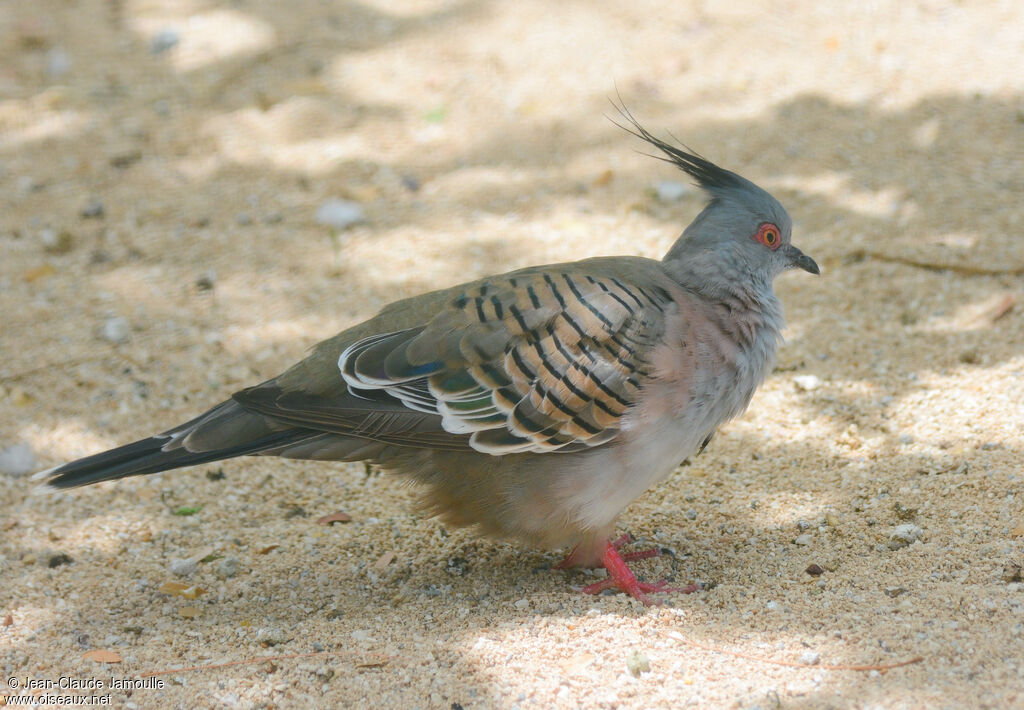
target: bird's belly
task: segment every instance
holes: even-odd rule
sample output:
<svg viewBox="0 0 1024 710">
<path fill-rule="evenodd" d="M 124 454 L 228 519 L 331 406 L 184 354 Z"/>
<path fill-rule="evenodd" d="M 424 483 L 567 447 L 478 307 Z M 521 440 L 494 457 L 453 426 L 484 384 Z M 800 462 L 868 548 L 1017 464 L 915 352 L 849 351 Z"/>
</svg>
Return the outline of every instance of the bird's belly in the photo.
<svg viewBox="0 0 1024 710">
<path fill-rule="evenodd" d="M 649 488 L 666 478 L 684 460 L 696 452 L 707 433 L 670 419 L 637 432 L 623 445 L 601 450 L 581 459 L 563 473 L 561 487 L 567 507 L 572 511 L 578 526 L 583 529 L 604 530 L 610 528 L 621 511 Z"/>
<path fill-rule="evenodd" d="M 581 460 L 585 466 L 568 471 L 563 484 L 579 525 L 589 528 L 603 529 L 610 527 L 620 512 L 645 491 L 667 477 L 681 462 L 697 453 L 703 441 L 723 423 L 745 409 L 760 379 L 759 373 L 741 374 L 731 368 L 724 368 L 716 377 L 709 377 L 693 388 L 664 388 L 660 397 L 650 397 L 624 420 L 620 443 L 596 451 Z"/>
</svg>

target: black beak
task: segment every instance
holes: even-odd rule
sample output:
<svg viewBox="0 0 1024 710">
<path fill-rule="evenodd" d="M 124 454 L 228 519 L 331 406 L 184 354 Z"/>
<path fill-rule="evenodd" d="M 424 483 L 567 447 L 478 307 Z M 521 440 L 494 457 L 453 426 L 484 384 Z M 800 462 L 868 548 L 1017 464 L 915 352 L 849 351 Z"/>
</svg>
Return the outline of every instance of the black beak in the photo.
<svg viewBox="0 0 1024 710">
<path fill-rule="evenodd" d="M 796 247 L 792 245 L 787 245 L 783 248 L 789 260 L 790 265 L 801 269 L 815 275 L 820 275 L 820 269 L 816 262 Z"/>
</svg>

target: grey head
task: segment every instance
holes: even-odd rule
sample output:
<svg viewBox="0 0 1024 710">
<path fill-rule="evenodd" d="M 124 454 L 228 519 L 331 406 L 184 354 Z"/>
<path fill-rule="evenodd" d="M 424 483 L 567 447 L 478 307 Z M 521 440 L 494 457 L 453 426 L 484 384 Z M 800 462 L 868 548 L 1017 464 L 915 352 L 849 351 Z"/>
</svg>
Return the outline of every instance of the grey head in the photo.
<svg viewBox="0 0 1024 710">
<path fill-rule="evenodd" d="M 711 199 L 704 209 L 685 230 L 663 259 L 667 269 L 690 286 L 693 282 L 711 285 L 720 279 L 744 283 L 757 289 L 770 289 L 773 278 L 786 269 L 796 267 L 816 275 L 821 272 L 816 262 L 791 243 L 792 221 L 784 207 L 770 194 L 742 176 L 720 167 L 696 154 L 674 146 L 652 135 L 622 106 L 618 110 L 631 126 L 621 127 L 659 149 L 667 157 L 653 156 L 672 164 L 691 176 Z"/>
</svg>

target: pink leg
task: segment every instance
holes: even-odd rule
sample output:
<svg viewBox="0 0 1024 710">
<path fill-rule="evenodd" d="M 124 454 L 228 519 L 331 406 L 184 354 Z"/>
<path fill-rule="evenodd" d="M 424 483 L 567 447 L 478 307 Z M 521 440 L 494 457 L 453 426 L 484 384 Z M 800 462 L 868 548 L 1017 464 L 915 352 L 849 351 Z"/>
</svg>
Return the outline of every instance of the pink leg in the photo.
<svg viewBox="0 0 1024 710">
<path fill-rule="evenodd" d="M 584 587 L 582 591 L 588 594 L 596 594 L 607 589 L 616 588 L 632 596 L 648 606 L 658 603 L 647 596 L 647 593 L 670 592 L 692 593 L 700 588 L 694 583 L 682 589 L 667 587 L 667 582 L 663 581 L 653 584 L 639 582 L 626 563 L 626 559 L 638 559 L 655 556 L 661 553 L 657 550 L 650 550 L 623 556 L 618 552 L 618 548 L 629 540 L 628 536 L 607 542 L 602 561 L 608 573 L 608 579 Z"/>
<path fill-rule="evenodd" d="M 623 554 L 620 553 L 621 559 L 626 562 L 642 559 L 657 557 L 661 555 L 662 551 L 658 548 L 651 548 L 645 550 L 635 551 Z M 624 545 L 633 541 L 630 533 L 626 533 L 609 543 L 618 551 Z"/>
</svg>

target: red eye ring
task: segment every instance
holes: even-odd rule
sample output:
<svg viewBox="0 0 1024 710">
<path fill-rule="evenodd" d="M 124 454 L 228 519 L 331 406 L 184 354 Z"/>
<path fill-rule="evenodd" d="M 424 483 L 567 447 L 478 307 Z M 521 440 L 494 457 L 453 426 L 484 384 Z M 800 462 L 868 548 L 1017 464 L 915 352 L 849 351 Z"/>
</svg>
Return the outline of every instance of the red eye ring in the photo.
<svg viewBox="0 0 1024 710">
<path fill-rule="evenodd" d="M 758 232 L 753 236 L 754 240 L 774 251 L 781 245 L 781 236 L 779 228 L 775 225 L 771 223 L 764 223 L 759 226 Z"/>
</svg>

